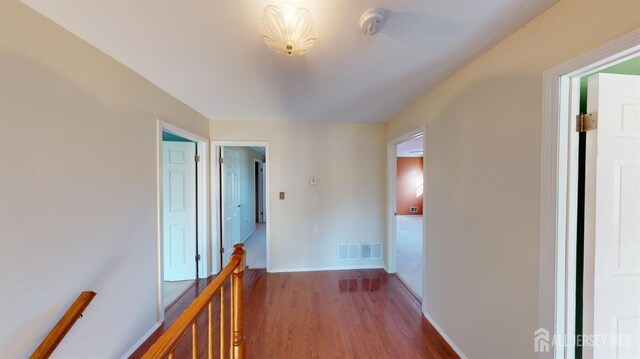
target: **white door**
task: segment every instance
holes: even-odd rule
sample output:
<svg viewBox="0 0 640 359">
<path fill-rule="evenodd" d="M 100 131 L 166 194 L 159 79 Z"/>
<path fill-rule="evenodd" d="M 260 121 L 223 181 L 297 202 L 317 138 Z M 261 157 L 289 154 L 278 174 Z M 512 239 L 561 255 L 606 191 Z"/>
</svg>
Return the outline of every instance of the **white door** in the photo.
<svg viewBox="0 0 640 359">
<path fill-rule="evenodd" d="M 597 129 L 587 132 L 587 148 L 585 210 L 584 325 L 585 334 L 594 334 L 597 345 L 584 347 L 585 358 L 640 358 L 640 76 L 600 74 L 590 77 L 588 87 L 588 112 L 597 112 L 598 121 Z"/>
<path fill-rule="evenodd" d="M 222 262 L 224 267 L 229 261 L 231 253 L 233 252 L 233 245 L 240 242 L 240 208 L 239 179 L 240 173 L 238 152 L 224 146 L 222 149 L 223 162 L 222 167 L 222 212 L 223 216 L 222 233 L 222 244 L 224 249 Z"/>
<path fill-rule="evenodd" d="M 185 142 L 163 142 L 162 170 L 163 174 L 163 247 L 164 281 L 175 281 L 195 279 L 196 275 L 196 176 L 195 149 L 195 143 Z"/>
</svg>

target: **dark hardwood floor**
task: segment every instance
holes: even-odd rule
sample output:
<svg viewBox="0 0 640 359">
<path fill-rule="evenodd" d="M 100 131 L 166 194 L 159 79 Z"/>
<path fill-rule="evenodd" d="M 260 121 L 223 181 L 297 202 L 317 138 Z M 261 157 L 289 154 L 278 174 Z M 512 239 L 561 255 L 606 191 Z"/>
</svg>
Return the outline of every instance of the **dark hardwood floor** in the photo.
<svg viewBox="0 0 640 359">
<path fill-rule="evenodd" d="M 267 273 L 263 270 L 246 270 L 245 275 L 245 333 L 247 354 L 248 358 L 456 358 L 456 354 L 430 323 L 422 317 L 419 303 L 397 278 L 381 269 L 289 273 Z M 207 284 L 209 280 L 201 280 L 167 310 L 165 323 L 131 358 L 139 358 L 157 337 L 167 328 Z M 187 333 L 176 353 L 176 358 L 186 358 L 191 356 L 190 348 L 191 336 Z M 200 318 L 199 323 L 200 354 L 206 358 L 205 318 Z"/>
</svg>

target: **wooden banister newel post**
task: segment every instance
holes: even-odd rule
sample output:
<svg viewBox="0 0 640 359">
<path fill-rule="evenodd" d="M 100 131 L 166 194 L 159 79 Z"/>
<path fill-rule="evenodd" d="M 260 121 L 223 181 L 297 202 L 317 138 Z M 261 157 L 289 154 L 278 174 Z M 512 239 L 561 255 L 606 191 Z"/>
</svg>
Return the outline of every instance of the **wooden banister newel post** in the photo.
<svg viewBox="0 0 640 359">
<path fill-rule="evenodd" d="M 206 312 L 208 317 L 207 336 L 208 351 L 209 357 L 213 357 L 213 327 L 212 323 L 213 313 L 213 302 L 216 295 L 220 295 L 220 358 L 229 358 L 244 359 L 246 354 L 244 336 L 243 274 L 246 262 L 246 253 L 242 244 L 236 244 L 230 261 L 204 290 L 193 301 L 174 322 L 155 342 L 147 351 L 142 358 L 147 359 L 173 358 L 175 349 L 190 329 L 192 333 L 192 356 L 197 358 L 199 339 L 197 322 L 200 315 Z M 230 320 L 231 326 L 225 327 L 225 292 L 229 294 Z M 230 284 L 230 291 L 226 291 L 224 286 Z M 229 337 L 224 334 L 225 330 L 230 330 Z"/>
<path fill-rule="evenodd" d="M 235 250 L 232 254 L 232 258 L 236 256 L 240 256 L 240 261 L 238 265 L 234 270 L 231 276 L 232 302 L 232 309 L 233 317 L 231 317 L 233 334 L 233 344 L 232 353 L 234 359 L 245 359 L 245 348 L 243 328 L 244 328 L 244 319 L 243 286 L 243 273 L 245 268 L 246 258 L 246 252 L 243 248 L 244 244 L 240 243 L 234 245 Z"/>
</svg>

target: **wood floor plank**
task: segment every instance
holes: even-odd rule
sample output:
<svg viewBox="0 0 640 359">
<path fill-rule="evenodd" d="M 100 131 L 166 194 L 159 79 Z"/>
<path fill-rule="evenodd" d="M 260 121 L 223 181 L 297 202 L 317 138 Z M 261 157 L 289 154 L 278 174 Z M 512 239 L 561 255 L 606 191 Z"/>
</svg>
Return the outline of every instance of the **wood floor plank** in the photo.
<svg viewBox="0 0 640 359">
<path fill-rule="evenodd" d="M 456 354 L 434 328 L 422 316 L 419 304 L 407 289 L 392 275 L 387 274 L 384 270 L 351 270 L 295 273 L 264 273 L 253 281 L 247 289 L 245 334 L 247 339 L 247 353 L 249 358 L 457 358 Z"/>
<path fill-rule="evenodd" d="M 397 278 L 381 269 L 289 273 L 267 273 L 263 270 L 245 270 L 245 331 L 247 358 L 394 358 L 459 358 L 456 354 L 430 323 L 422 315 L 419 302 Z M 207 281 L 203 280 L 167 311 L 165 323 L 153 337 L 159 336 L 205 286 Z M 206 310 L 198 321 L 199 352 L 203 358 L 206 354 Z M 176 358 L 190 358 L 191 335 L 187 332 L 176 352 Z M 153 341 L 151 337 L 131 358 L 138 358 Z M 218 303 L 214 301 L 214 307 L 219 308 Z M 220 316 L 214 314 L 214 321 Z"/>
</svg>

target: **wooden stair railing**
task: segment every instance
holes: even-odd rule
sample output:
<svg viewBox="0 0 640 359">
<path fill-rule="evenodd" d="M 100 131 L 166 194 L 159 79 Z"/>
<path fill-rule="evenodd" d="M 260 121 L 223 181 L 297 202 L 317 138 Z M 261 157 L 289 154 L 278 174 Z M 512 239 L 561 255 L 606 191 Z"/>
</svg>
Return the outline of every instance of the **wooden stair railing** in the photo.
<svg viewBox="0 0 640 359">
<path fill-rule="evenodd" d="M 73 303 L 32 354 L 31 354 L 30 359 L 41 359 L 48 358 L 53 352 L 78 319 L 82 316 L 82 314 L 96 295 L 96 293 L 91 291 L 86 291 L 81 293 Z"/>
<path fill-rule="evenodd" d="M 197 320 L 199 315 L 207 308 L 207 351 L 209 359 L 214 358 L 214 326 L 213 319 L 214 313 L 213 302 L 215 293 L 219 293 L 220 299 L 220 317 L 219 330 L 220 358 L 224 358 L 228 348 L 229 358 L 236 359 L 245 359 L 245 352 L 243 326 L 244 322 L 243 301 L 243 274 L 245 267 L 246 252 L 243 248 L 244 244 L 236 244 L 229 263 L 218 275 L 177 319 L 171 326 L 149 349 L 142 357 L 146 359 L 162 359 L 166 358 L 175 359 L 174 350 L 189 329 L 191 329 L 192 339 L 192 358 L 196 359 L 198 355 L 198 335 Z M 230 277 L 230 328 L 229 347 L 225 345 L 224 284 Z"/>
</svg>

